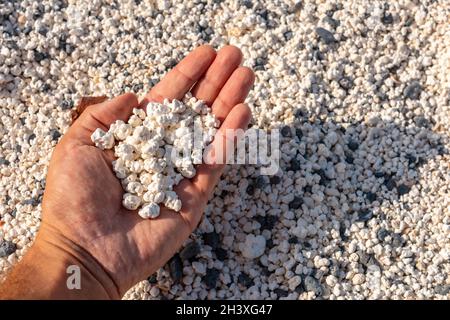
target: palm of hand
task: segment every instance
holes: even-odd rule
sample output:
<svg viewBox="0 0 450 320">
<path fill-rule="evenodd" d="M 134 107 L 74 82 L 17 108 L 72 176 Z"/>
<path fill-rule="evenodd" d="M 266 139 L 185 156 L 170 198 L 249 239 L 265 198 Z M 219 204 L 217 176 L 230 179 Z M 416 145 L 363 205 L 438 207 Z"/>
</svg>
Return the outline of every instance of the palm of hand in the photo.
<svg viewBox="0 0 450 320">
<path fill-rule="evenodd" d="M 143 220 L 136 213 L 124 209 L 121 204 L 123 192 L 122 186 L 112 171 L 111 162 L 114 158 L 112 150 L 102 151 L 94 147 L 90 139 L 91 133 L 98 127 L 106 128 L 117 119 L 127 120 L 133 107 L 139 106 L 136 97 L 131 94 L 126 94 L 110 101 L 88 107 L 57 146 L 51 160 L 44 197 L 42 229 L 59 233 L 79 247 L 88 252 L 106 271 L 122 294 L 135 283 L 145 278 L 162 266 L 176 251 L 197 225 L 200 220 L 208 199 L 221 174 L 223 166 L 202 164 L 197 169 L 197 175 L 192 180 L 184 179 L 175 189 L 183 204 L 180 214 L 162 207 L 160 216 L 154 220 Z M 205 101 L 211 105 L 215 114 L 223 123 L 221 129 L 230 128 L 246 128 L 250 115 L 249 109 L 242 104 L 253 82 L 253 73 L 247 68 L 239 67 L 241 60 L 241 52 L 233 47 L 225 47 L 216 54 L 210 47 L 203 46 L 192 52 L 149 93 L 145 100 L 160 101 L 164 98 L 181 98 L 196 83 L 192 91 L 196 97 Z"/>
</svg>

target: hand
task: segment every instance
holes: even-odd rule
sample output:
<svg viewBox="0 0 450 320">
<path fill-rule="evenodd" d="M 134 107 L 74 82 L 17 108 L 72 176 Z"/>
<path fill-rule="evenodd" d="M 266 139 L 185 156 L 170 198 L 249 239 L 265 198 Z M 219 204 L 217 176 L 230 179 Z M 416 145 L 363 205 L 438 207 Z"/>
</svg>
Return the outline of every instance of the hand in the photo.
<svg viewBox="0 0 450 320">
<path fill-rule="evenodd" d="M 52 247 L 63 255 L 67 252 L 83 265 L 84 272 L 90 275 L 102 288 L 101 292 L 106 293 L 105 298 L 119 298 L 132 286 L 152 274 L 169 260 L 199 223 L 208 200 L 221 175 L 224 165 L 198 165 L 196 177 L 190 179 L 184 179 L 175 189 L 183 204 L 180 214 L 162 207 L 159 218 L 152 220 L 144 220 L 135 213 L 124 209 L 121 204 L 123 190 L 112 170 L 111 163 L 114 158 L 112 149 L 103 151 L 93 146 L 89 136 L 97 128 L 107 129 L 116 119 L 127 120 L 133 109 L 139 105 L 135 95 L 130 93 L 96 105 L 89 106 L 80 116 L 55 148 L 50 164 L 42 207 L 42 223 L 35 245 L 44 252 L 46 247 Z M 165 98 L 180 100 L 191 87 L 194 95 L 208 103 L 222 124 L 220 131 L 226 128 L 246 128 L 251 116 L 249 108 L 243 102 L 252 86 L 254 79 L 253 71 L 240 65 L 243 54 L 236 48 L 231 46 L 224 47 L 217 54 L 210 46 L 202 46 L 193 51 L 166 75 L 164 79 L 151 90 L 140 105 L 144 106 L 148 101 L 161 101 Z"/>
</svg>

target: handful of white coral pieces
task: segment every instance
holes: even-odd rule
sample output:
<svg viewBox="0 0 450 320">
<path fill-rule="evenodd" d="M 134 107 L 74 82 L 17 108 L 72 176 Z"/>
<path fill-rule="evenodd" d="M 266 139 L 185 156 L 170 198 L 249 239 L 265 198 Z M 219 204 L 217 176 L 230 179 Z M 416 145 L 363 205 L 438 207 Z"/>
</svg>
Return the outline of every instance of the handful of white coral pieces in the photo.
<svg viewBox="0 0 450 320">
<path fill-rule="evenodd" d="M 182 203 L 172 188 L 184 178 L 191 178 L 195 176 L 196 172 L 194 165 L 202 162 L 203 152 L 207 145 L 211 143 L 219 126 L 219 122 L 205 103 L 188 93 L 182 101 L 165 99 L 162 103 L 151 102 L 147 105 L 146 110 L 135 108 L 127 123 L 119 119 L 112 124 L 107 132 L 98 127 L 90 137 L 96 147 L 103 149 L 114 149 L 116 159 L 112 164 L 115 174 L 120 180 L 125 191 L 122 203 L 125 208 L 131 210 L 139 209 L 138 213 L 143 218 L 157 218 L 160 213 L 160 204 L 177 212 L 181 211 Z"/>
</svg>

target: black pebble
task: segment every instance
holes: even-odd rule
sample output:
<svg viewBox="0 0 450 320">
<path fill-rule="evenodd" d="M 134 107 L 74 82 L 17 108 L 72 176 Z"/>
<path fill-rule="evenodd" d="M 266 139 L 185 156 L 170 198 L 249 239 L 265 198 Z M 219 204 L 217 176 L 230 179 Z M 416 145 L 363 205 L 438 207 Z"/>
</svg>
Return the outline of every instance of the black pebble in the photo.
<svg viewBox="0 0 450 320">
<path fill-rule="evenodd" d="M 336 42 L 336 40 L 332 32 L 329 31 L 321 27 L 317 27 L 315 31 L 316 33 L 321 39 L 323 41 L 327 44 L 330 44 Z"/>
<path fill-rule="evenodd" d="M 181 280 L 183 273 L 183 266 L 182 261 L 179 255 L 177 254 L 175 254 L 171 259 L 169 262 L 169 268 L 171 277 L 174 282 L 177 282 Z"/>
<path fill-rule="evenodd" d="M 385 12 L 382 18 L 382 23 L 386 25 L 392 24 L 394 21 L 393 17 L 391 13 L 387 13 Z"/>
<path fill-rule="evenodd" d="M 9 256 L 10 254 L 14 253 L 17 249 L 17 248 L 16 244 L 10 241 L 4 240 L 3 239 L 0 243 L 0 258 Z"/>
<path fill-rule="evenodd" d="M 358 149 L 359 147 L 359 143 L 353 140 L 350 140 L 347 145 L 350 150 L 354 151 Z"/>
<path fill-rule="evenodd" d="M 27 35 L 32 31 L 32 27 L 31 26 L 27 26 L 21 31 L 26 35 Z"/>
<path fill-rule="evenodd" d="M 288 41 L 292 39 L 293 37 L 293 32 L 289 30 L 289 31 L 284 32 L 283 35 L 286 41 Z"/>
<path fill-rule="evenodd" d="M 289 237 L 288 243 L 291 244 L 298 244 L 299 242 L 298 238 L 294 236 L 290 238 Z"/>
<path fill-rule="evenodd" d="M 36 138 L 36 136 L 33 132 L 28 138 L 28 143 L 32 143 L 30 142 Z"/>
<path fill-rule="evenodd" d="M 263 189 L 267 184 L 266 177 L 264 176 L 258 176 L 255 181 L 255 188 L 259 189 Z"/>
<path fill-rule="evenodd" d="M 281 130 L 281 135 L 284 137 L 291 137 L 292 135 L 291 128 L 288 126 L 283 126 Z"/>
<path fill-rule="evenodd" d="M 69 55 L 71 55 L 75 50 L 75 46 L 73 44 L 69 43 L 67 43 L 64 47 L 64 51 Z"/>
<path fill-rule="evenodd" d="M 270 180 L 270 184 L 275 185 L 279 184 L 281 181 L 281 177 L 280 177 L 276 175 L 272 176 L 271 176 L 269 180 Z"/>
<path fill-rule="evenodd" d="M 300 294 L 304 292 L 304 288 L 302 284 L 301 284 L 297 286 L 294 290 L 296 293 Z"/>
<path fill-rule="evenodd" d="M 376 171 L 374 174 L 375 177 L 378 178 L 384 177 L 384 173 L 380 171 Z"/>
<path fill-rule="evenodd" d="M 435 289 L 435 293 L 441 295 L 445 296 L 449 294 L 450 290 L 450 285 L 446 284 L 447 285 L 438 285 L 433 289 Z"/>
<path fill-rule="evenodd" d="M 254 194 L 255 189 L 253 185 L 252 184 L 248 185 L 248 186 L 246 190 L 246 193 L 251 196 Z"/>
<path fill-rule="evenodd" d="M 220 273 L 218 269 L 214 268 L 208 268 L 206 272 L 206 274 L 202 279 L 208 288 L 208 289 L 212 289 L 216 288 L 217 284 L 217 280 L 219 279 Z"/>
<path fill-rule="evenodd" d="M 143 89 L 143 84 L 141 83 L 137 84 L 134 84 L 132 87 L 132 89 L 134 92 L 138 92 Z"/>
<path fill-rule="evenodd" d="M 0 157 L 0 165 L 4 165 L 8 166 L 10 163 L 8 160 L 3 157 Z"/>
<path fill-rule="evenodd" d="M 383 228 L 381 228 L 377 233 L 377 237 L 379 241 L 383 242 L 388 235 L 389 237 L 390 232 L 387 230 Z"/>
<path fill-rule="evenodd" d="M 318 169 L 320 170 L 314 170 L 313 173 L 318 174 L 320 177 L 319 184 L 323 186 L 327 184 L 329 181 L 329 179 L 327 178 L 325 173 L 323 169 Z"/>
<path fill-rule="evenodd" d="M 397 186 L 397 192 L 399 196 L 406 195 L 404 194 L 410 193 L 408 192 L 412 189 L 410 187 L 404 184 L 400 184 L 402 185 Z"/>
<path fill-rule="evenodd" d="M 190 243 L 187 246 L 182 249 L 179 255 L 182 260 L 189 260 L 197 256 L 200 252 L 200 247 L 197 242 L 194 241 Z"/>
<path fill-rule="evenodd" d="M 347 91 L 351 89 L 353 86 L 353 81 L 350 77 L 344 76 L 339 79 L 338 82 L 341 88 L 342 88 Z"/>
<path fill-rule="evenodd" d="M 277 298 L 283 297 L 287 297 L 289 293 L 287 292 L 289 291 L 279 288 L 274 289 L 273 292 L 279 297 Z"/>
<path fill-rule="evenodd" d="M 271 230 L 272 230 L 278 220 L 277 216 L 271 215 L 262 216 L 259 215 L 255 217 L 255 219 L 261 226 L 261 230 L 266 230 L 264 229 Z M 267 243 L 266 241 L 266 245 L 267 247 Z"/>
<path fill-rule="evenodd" d="M 42 92 L 48 92 L 51 88 L 51 87 L 48 83 L 44 83 L 41 88 Z"/>
<path fill-rule="evenodd" d="M 393 190 L 396 186 L 396 183 L 392 177 L 385 177 L 384 184 L 389 191 Z"/>
<path fill-rule="evenodd" d="M 43 26 L 39 28 L 38 33 L 44 36 L 46 36 L 49 30 L 48 29 L 46 26 Z"/>
<path fill-rule="evenodd" d="M 240 273 L 238 277 L 238 283 L 248 288 L 254 285 L 254 283 L 253 279 L 249 278 L 251 277 L 245 273 Z"/>
<path fill-rule="evenodd" d="M 295 131 L 295 133 L 298 139 L 301 140 L 303 136 L 302 130 L 298 128 L 296 128 Z"/>
<path fill-rule="evenodd" d="M 253 5 L 252 1 L 248 0 L 243 0 L 239 3 L 247 8 L 249 8 L 249 9 L 253 7 Z"/>
<path fill-rule="evenodd" d="M 290 170 L 295 171 L 297 171 L 301 169 L 301 165 L 299 160 L 295 158 L 293 158 L 292 160 L 291 158 L 290 165 Z"/>
<path fill-rule="evenodd" d="M 267 62 L 267 58 L 262 57 L 258 57 L 257 59 L 256 57 L 254 68 L 256 71 L 261 70 L 259 71 L 264 71 L 265 69 L 265 65 Z"/>
<path fill-rule="evenodd" d="M 50 132 L 50 136 L 51 136 L 53 141 L 57 141 L 61 136 L 61 133 L 56 129 L 51 129 Z"/>
<path fill-rule="evenodd" d="M 377 195 L 376 194 L 371 192 L 366 192 L 368 193 L 365 193 L 366 198 L 371 202 L 375 201 L 377 199 Z"/>
<path fill-rule="evenodd" d="M 344 223 L 342 222 L 340 225 L 339 230 L 339 234 L 342 240 L 343 241 L 344 241 L 348 240 L 348 236 L 346 235 L 346 231 L 347 229 Z"/>
<path fill-rule="evenodd" d="M 422 88 L 419 82 L 415 81 L 406 86 L 403 93 L 405 97 L 413 100 L 416 100 L 420 98 L 420 93 L 421 95 Z"/>
<path fill-rule="evenodd" d="M 31 205 L 35 207 L 36 206 L 40 203 L 40 199 L 38 198 L 29 198 L 31 199 L 24 200 L 22 203 L 22 204 L 27 205 Z"/>
<path fill-rule="evenodd" d="M 345 161 L 350 164 L 353 164 L 354 162 L 354 158 L 350 153 L 346 152 L 345 153 L 345 157 L 346 155 Z"/>
<path fill-rule="evenodd" d="M 150 284 L 156 284 L 157 282 L 157 278 L 155 274 L 153 275 L 152 275 L 147 279 Z"/>
<path fill-rule="evenodd" d="M 335 29 L 340 25 L 340 21 L 339 21 L 328 16 L 327 16 L 323 18 L 323 21 L 327 23 L 334 29 Z"/>
<path fill-rule="evenodd" d="M 40 62 L 43 60 L 44 60 L 48 58 L 48 54 L 42 52 L 36 51 L 34 53 L 34 57 L 35 61 L 39 63 Z"/>
<path fill-rule="evenodd" d="M 228 258 L 228 254 L 226 250 L 222 248 L 218 247 L 220 248 L 216 248 L 214 252 L 215 252 L 216 256 L 219 261 L 224 261 Z"/>
<path fill-rule="evenodd" d="M 419 127 L 424 128 L 428 128 L 430 125 L 430 121 L 423 116 L 418 116 L 414 118 L 414 123 Z"/>
<path fill-rule="evenodd" d="M 319 49 L 315 49 L 314 51 L 313 49 L 313 53 L 312 56 L 313 60 L 320 61 L 324 59 L 324 55 L 323 54 Z"/>
<path fill-rule="evenodd" d="M 204 233 L 202 237 L 203 239 L 204 244 L 210 246 L 213 250 L 217 249 L 220 243 L 220 237 L 218 233 L 214 232 L 209 232 L 211 233 Z"/>
<path fill-rule="evenodd" d="M 369 220 L 373 217 L 373 215 L 372 211 L 368 210 L 363 210 L 358 213 L 358 217 L 357 221 L 360 222 L 365 222 Z"/>
<path fill-rule="evenodd" d="M 415 164 L 417 161 L 417 157 L 411 154 L 408 154 L 404 157 L 408 160 L 408 164 L 411 165 Z"/>
<path fill-rule="evenodd" d="M 274 243 L 272 239 L 268 239 L 267 241 L 266 239 L 266 249 L 270 249 L 269 250 L 274 247 Z"/>
<path fill-rule="evenodd" d="M 268 10 L 266 9 L 260 9 L 259 11 L 258 9 L 256 13 L 263 19 L 266 20 L 268 19 Z"/>
<path fill-rule="evenodd" d="M 295 209 L 293 210 L 300 208 L 303 203 L 303 201 L 301 197 L 295 196 L 293 200 L 288 204 L 290 205 L 288 205 L 290 209 Z"/>
<path fill-rule="evenodd" d="M 63 110 L 67 110 L 72 108 L 72 103 L 68 100 L 63 100 L 60 105 L 61 109 Z"/>
</svg>

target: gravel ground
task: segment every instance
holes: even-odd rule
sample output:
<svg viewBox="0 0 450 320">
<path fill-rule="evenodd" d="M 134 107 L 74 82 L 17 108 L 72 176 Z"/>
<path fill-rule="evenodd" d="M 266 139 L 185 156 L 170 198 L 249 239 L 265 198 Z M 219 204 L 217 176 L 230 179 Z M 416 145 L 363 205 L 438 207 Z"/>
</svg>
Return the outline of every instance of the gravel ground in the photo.
<svg viewBox="0 0 450 320">
<path fill-rule="evenodd" d="M 48 162 L 53 148 L 68 127 L 71 107 L 84 95 L 116 95 L 130 90 L 142 95 L 150 88 L 189 51 L 200 44 L 209 43 L 218 48 L 226 44 L 235 44 L 243 50 L 246 65 L 256 70 L 256 84 L 247 100 L 254 114 L 253 126 L 264 129 L 282 128 L 281 170 L 275 177 L 260 176 L 257 166 L 230 166 L 207 208 L 205 218 L 199 228 L 186 243 L 186 247 L 163 268 L 128 292 L 125 299 L 215 299 L 219 298 L 304 299 L 355 299 L 372 298 L 395 299 L 448 299 L 450 287 L 450 210 L 450 142 L 450 4 L 447 0 L 435 1 L 280 1 L 179 1 L 175 4 L 165 1 L 38 1 L 25 0 L 0 2 L 0 275 L 4 273 L 27 251 L 40 224 L 41 202 Z"/>
</svg>

